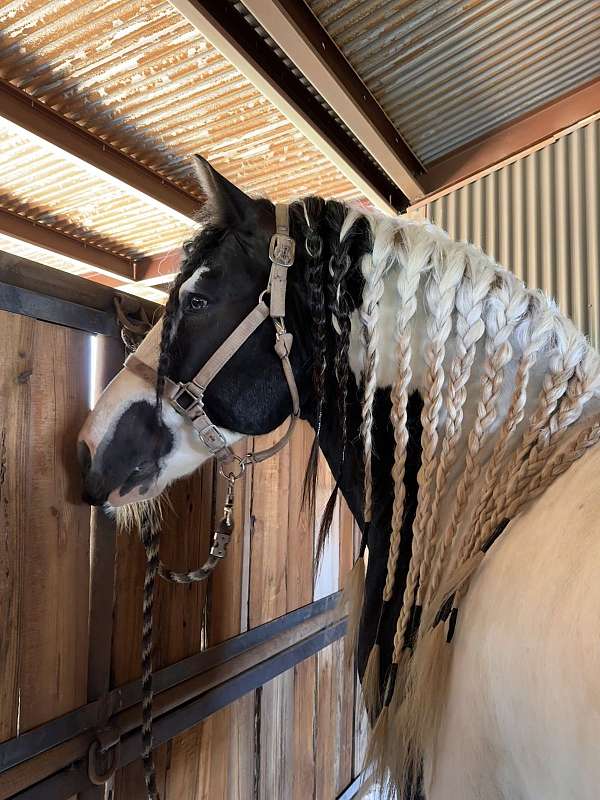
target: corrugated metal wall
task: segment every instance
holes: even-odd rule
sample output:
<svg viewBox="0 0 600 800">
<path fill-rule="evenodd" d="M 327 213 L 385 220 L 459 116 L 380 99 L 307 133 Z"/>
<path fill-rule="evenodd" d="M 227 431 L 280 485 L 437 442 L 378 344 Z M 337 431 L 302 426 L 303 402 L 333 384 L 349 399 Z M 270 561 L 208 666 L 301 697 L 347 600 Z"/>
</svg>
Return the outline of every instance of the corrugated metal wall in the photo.
<svg viewBox="0 0 600 800">
<path fill-rule="evenodd" d="M 474 242 L 532 286 L 540 287 L 557 299 L 562 309 L 589 335 L 596 346 L 600 344 L 600 121 L 596 120 L 539 150 L 434 201 L 427 206 L 427 216 L 454 238 Z"/>
</svg>

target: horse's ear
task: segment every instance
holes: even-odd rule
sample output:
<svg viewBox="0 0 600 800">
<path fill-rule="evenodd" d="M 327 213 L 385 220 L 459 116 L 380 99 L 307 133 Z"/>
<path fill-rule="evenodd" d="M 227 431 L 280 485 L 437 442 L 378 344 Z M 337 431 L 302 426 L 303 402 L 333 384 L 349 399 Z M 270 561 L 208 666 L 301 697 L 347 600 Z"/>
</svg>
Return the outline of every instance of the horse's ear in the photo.
<svg viewBox="0 0 600 800">
<path fill-rule="evenodd" d="M 216 224 L 227 225 L 243 221 L 253 204 L 253 200 L 213 168 L 208 161 L 199 155 L 194 155 L 193 160 L 195 171 L 200 183 L 200 188 L 206 199 L 211 216 Z"/>
</svg>

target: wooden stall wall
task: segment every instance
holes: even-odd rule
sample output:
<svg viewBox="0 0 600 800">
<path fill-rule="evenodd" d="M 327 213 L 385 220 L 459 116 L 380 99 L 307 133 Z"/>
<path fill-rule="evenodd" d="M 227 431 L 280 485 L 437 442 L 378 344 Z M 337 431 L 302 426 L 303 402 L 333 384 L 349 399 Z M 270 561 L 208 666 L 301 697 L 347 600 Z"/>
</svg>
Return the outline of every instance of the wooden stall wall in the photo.
<svg viewBox="0 0 600 800">
<path fill-rule="evenodd" d="M 334 800 L 361 770 L 356 757 L 361 742 L 355 741 L 355 676 L 345 659 L 342 639 L 210 717 L 206 721 L 158 749 L 159 787 L 163 800 L 280 800 Z M 352 564 L 357 536 L 353 519 L 344 502 L 339 504 L 320 571 L 315 575 L 314 550 L 320 515 L 334 483 L 324 461 L 320 464 L 316 519 L 301 509 L 301 486 L 312 440 L 312 430 L 305 424 L 299 425 L 289 446 L 271 460 L 249 469 L 236 496 L 235 516 L 236 532 L 227 556 L 210 579 L 203 617 L 204 589 L 158 584 L 157 667 L 166 665 L 339 590 Z M 208 551 L 210 529 L 222 506 L 224 483 L 210 464 L 197 475 L 178 484 L 171 493 L 172 509 L 164 523 L 161 557 L 174 568 L 187 569 L 200 563 Z M 112 682 L 115 687 L 140 675 L 141 603 L 144 565 L 142 549 L 135 538 L 118 535 Z M 142 769 L 138 762 L 117 773 L 114 800 L 144 800 Z M 263 448 L 280 438 L 281 431 L 238 445 L 240 455 L 249 447 Z"/>
<path fill-rule="evenodd" d="M 87 670 L 90 510 L 80 502 L 79 472 L 74 459 L 76 435 L 87 413 L 90 335 L 3 311 L 0 315 L 0 518 L 0 741 L 5 741 L 87 702 Z"/>
<path fill-rule="evenodd" d="M 144 551 L 136 535 L 116 532 L 113 523 L 81 502 L 75 438 L 89 408 L 91 334 L 0 310 L 0 627 L 0 743 L 93 701 L 140 676 Z M 160 747 L 155 751 L 161 800 L 335 800 L 360 771 L 361 722 L 353 669 L 347 665 L 340 639 Z M 314 569 L 315 532 L 334 481 L 322 461 L 315 518 L 301 510 L 301 486 L 312 440 L 312 430 L 300 424 L 289 446 L 274 458 L 247 471 L 236 492 L 235 534 L 227 556 L 207 584 L 180 586 L 159 581 L 155 620 L 156 670 L 338 591 L 351 567 L 357 542 L 356 527 L 344 503 L 339 503 L 320 569 Z M 172 488 L 161 541 L 161 558 L 174 569 L 188 570 L 206 559 L 214 523 L 222 511 L 224 484 L 212 463 Z M 97 337 L 97 388 L 101 389 L 121 365 L 124 352 L 115 327 L 110 337 Z M 141 765 L 138 761 L 117 771 L 107 796 L 114 800 L 146 800 Z M 28 764 L 26 760 L 0 778 L 0 797 L 7 798 L 28 785 Z M 259 440 L 240 443 L 239 452 L 272 444 L 281 430 Z M 80 800 L 103 800 L 105 790 L 91 786 L 80 793 Z M 20 272 L 3 276 L 21 282 Z M 68 301 L 72 300 L 71 288 L 63 286 Z"/>
</svg>

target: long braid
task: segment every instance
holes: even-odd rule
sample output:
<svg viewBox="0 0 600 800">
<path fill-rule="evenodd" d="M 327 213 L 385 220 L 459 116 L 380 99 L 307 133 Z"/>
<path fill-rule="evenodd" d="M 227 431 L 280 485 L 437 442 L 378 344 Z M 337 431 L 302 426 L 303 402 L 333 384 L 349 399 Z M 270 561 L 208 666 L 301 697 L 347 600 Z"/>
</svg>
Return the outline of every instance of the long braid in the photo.
<svg viewBox="0 0 600 800">
<path fill-rule="evenodd" d="M 492 289 L 487 303 L 486 336 L 486 356 L 483 369 L 481 395 L 474 424 L 468 438 L 465 462 L 465 469 L 458 483 L 455 501 L 449 526 L 452 530 L 450 536 L 455 535 L 468 502 L 468 495 L 480 471 L 479 454 L 484 440 L 498 415 L 498 399 L 504 376 L 504 369 L 512 357 L 511 337 L 520 318 L 526 313 L 528 298 L 520 283 L 507 273 L 498 273 L 496 282 Z M 464 539 L 459 554 L 460 561 L 465 544 Z"/>
<path fill-rule="evenodd" d="M 370 522 L 372 511 L 372 441 L 373 407 L 377 382 L 377 369 L 379 361 L 379 334 L 377 326 L 379 315 L 379 304 L 384 292 L 384 275 L 389 264 L 386 258 L 381 257 L 377 236 L 375 236 L 373 252 L 364 256 L 361 264 L 363 275 L 365 281 L 360 316 L 364 346 L 363 392 L 361 433 L 363 442 L 364 462 L 364 510 L 363 515 L 365 522 Z"/>
<path fill-rule="evenodd" d="M 537 487 L 547 464 L 553 453 L 561 443 L 569 428 L 578 421 L 587 403 L 598 388 L 598 356 L 594 351 L 588 350 L 583 359 L 575 368 L 574 374 L 568 384 L 566 393 L 561 400 L 557 411 L 550 419 L 548 425 L 549 436 L 544 436 L 531 451 L 528 458 L 523 464 L 515 477 L 509 484 L 509 488 L 503 502 L 510 512 L 517 502 L 521 506 L 521 499 L 529 494 L 533 488 Z"/>
<path fill-rule="evenodd" d="M 543 299 L 538 293 L 531 298 L 526 327 L 523 351 L 518 363 L 514 381 L 515 386 L 510 404 L 487 467 L 481 497 L 472 516 L 471 527 L 472 531 L 479 531 L 482 523 L 482 516 L 498 482 L 500 473 L 511 436 L 523 419 L 527 397 L 527 389 L 530 375 L 540 353 L 551 335 L 553 324 L 553 317 L 544 306 Z"/>
<path fill-rule="evenodd" d="M 484 302 L 496 273 L 490 262 L 474 249 L 470 247 L 465 275 L 456 293 L 456 352 L 450 368 L 446 405 L 447 415 L 436 480 L 436 491 L 432 506 L 431 529 L 437 524 L 440 504 L 446 490 L 449 472 L 455 462 L 462 432 L 463 410 L 467 395 L 466 385 L 469 380 L 476 353 L 477 344 L 485 332 L 485 325 L 482 318 Z M 425 602 L 426 606 L 438 590 L 445 564 L 445 554 L 452 541 L 455 529 L 447 527 L 445 533 L 440 537 L 434 554 Z"/>
<path fill-rule="evenodd" d="M 422 459 L 418 477 L 418 492 L 417 511 L 413 528 L 423 540 L 416 599 L 417 606 L 421 605 L 426 580 L 434 549 L 434 527 L 437 508 L 431 505 L 433 501 L 439 417 L 442 406 L 442 390 L 444 383 L 444 370 L 443 365 L 446 349 L 446 343 L 452 328 L 452 312 L 454 308 L 456 291 L 463 277 L 465 266 L 464 248 L 456 246 L 448 251 L 446 264 L 442 256 L 440 270 L 433 268 L 425 290 L 425 301 L 427 312 L 427 338 L 425 348 L 426 373 L 422 419 Z"/>
<path fill-rule="evenodd" d="M 400 541 L 406 494 L 404 479 L 409 434 L 407 425 L 408 419 L 407 413 L 409 396 L 408 388 L 412 379 L 411 358 L 411 328 L 412 320 L 417 310 L 417 292 L 421 276 L 429 263 L 432 247 L 422 242 L 414 247 L 410 247 L 410 239 L 407 238 L 404 246 L 405 252 L 399 269 L 396 287 L 398 296 L 398 307 L 395 330 L 397 376 L 391 388 L 392 415 L 395 443 L 392 476 L 394 484 L 394 498 L 392 510 L 392 524 L 383 599 L 387 603 L 392 598 L 400 546 Z"/>
<path fill-rule="evenodd" d="M 545 374 L 536 410 L 532 416 L 527 430 L 523 435 L 522 440 L 506 468 L 507 479 L 496 486 L 488 503 L 481 522 L 481 536 L 486 537 L 495 527 L 494 520 L 502 516 L 507 504 L 507 498 L 515 494 L 515 486 L 523 472 L 529 459 L 536 460 L 540 452 L 544 449 L 550 435 L 550 421 L 561 399 L 567 391 L 572 376 L 587 347 L 584 338 L 573 326 L 561 317 L 551 308 L 554 323 L 553 336 L 556 343 L 555 351 L 549 360 L 549 371 Z"/>
<path fill-rule="evenodd" d="M 347 402 L 350 367 L 349 358 L 351 327 L 351 310 L 348 282 L 352 265 L 350 254 L 348 249 L 350 226 L 342 226 L 339 237 L 334 235 L 332 243 L 332 254 L 329 260 L 329 271 L 330 279 L 328 287 L 329 311 L 336 342 L 333 358 L 333 367 L 336 380 L 339 389 L 337 399 L 340 430 L 341 452 L 339 468 L 341 473 L 345 459 L 347 443 Z M 319 562 L 324 551 L 325 542 L 332 523 L 340 483 L 337 480 L 323 511 L 320 524 L 315 558 Z"/>
<path fill-rule="evenodd" d="M 544 492 L 546 488 L 550 485 L 591 447 L 600 441 L 600 419 L 596 416 L 577 436 L 572 442 L 567 444 L 550 459 L 546 461 L 543 469 L 529 485 L 526 491 L 522 496 L 514 498 L 506 513 L 508 518 L 514 517 L 525 503 L 530 501 Z"/>
<path fill-rule="evenodd" d="M 325 279 L 323 264 L 323 243 L 320 233 L 320 222 L 324 208 L 324 201 L 319 198 L 308 198 L 302 202 L 302 211 L 306 227 L 304 242 L 307 258 L 306 278 L 314 327 L 313 332 L 313 364 L 312 377 L 317 406 L 316 411 L 316 430 L 304 482 L 302 503 L 306 503 L 311 515 L 314 514 L 316 485 L 321 424 L 325 401 L 325 381 L 327 369 L 327 338 L 326 315 Z"/>
</svg>

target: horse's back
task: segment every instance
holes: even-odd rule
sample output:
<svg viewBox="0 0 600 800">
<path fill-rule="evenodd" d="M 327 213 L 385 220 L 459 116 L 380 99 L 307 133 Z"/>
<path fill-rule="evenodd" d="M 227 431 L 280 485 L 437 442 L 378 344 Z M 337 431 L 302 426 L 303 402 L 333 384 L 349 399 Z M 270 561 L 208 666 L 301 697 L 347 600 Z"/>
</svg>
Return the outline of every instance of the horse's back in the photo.
<svg viewBox="0 0 600 800">
<path fill-rule="evenodd" d="M 428 800 L 596 800 L 600 784 L 600 502 L 600 450 L 598 446 L 557 480 L 530 508 L 513 521 L 485 559 L 460 610 L 455 640 L 448 700 L 437 748 L 435 772 Z"/>
</svg>

